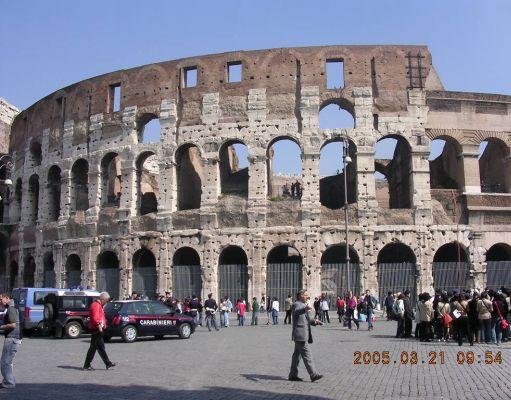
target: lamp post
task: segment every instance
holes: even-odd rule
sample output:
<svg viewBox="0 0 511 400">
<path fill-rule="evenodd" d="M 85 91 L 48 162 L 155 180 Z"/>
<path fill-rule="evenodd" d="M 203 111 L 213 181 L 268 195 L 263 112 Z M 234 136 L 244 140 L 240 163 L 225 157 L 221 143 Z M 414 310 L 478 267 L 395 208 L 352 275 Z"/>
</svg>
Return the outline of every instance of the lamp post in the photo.
<svg viewBox="0 0 511 400">
<path fill-rule="evenodd" d="M 12 169 L 13 165 L 11 156 L 8 154 L 3 154 L 0 158 L 0 172 L 4 167 L 6 170 L 6 176 L 9 174 Z M 11 186 L 13 183 L 11 179 L 9 178 L 5 178 L 7 179 L 0 179 L 0 185 Z M 8 162 L 3 160 L 8 159 Z M 2 198 L 0 195 L 0 200 L 2 200 Z"/>
<path fill-rule="evenodd" d="M 345 228 L 345 257 L 347 273 L 347 287 L 348 293 L 350 290 L 350 264 L 349 245 L 348 240 L 349 236 L 348 219 L 348 200 L 347 196 L 348 192 L 347 187 L 347 165 L 352 161 L 349 155 L 349 142 L 347 137 L 343 137 L 343 158 L 344 192 L 344 206 Z"/>
</svg>

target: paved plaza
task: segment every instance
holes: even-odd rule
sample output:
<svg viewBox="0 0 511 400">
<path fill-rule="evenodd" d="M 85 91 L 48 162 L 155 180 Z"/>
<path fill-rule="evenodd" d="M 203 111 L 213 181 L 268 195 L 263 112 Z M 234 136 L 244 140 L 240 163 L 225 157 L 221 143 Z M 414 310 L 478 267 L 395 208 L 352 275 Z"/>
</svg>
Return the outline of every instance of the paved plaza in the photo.
<svg viewBox="0 0 511 400">
<path fill-rule="evenodd" d="M 505 343 L 500 346 L 477 345 L 460 347 L 453 343 L 421 343 L 415 340 L 394 339 L 395 322 L 377 321 L 374 331 L 367 331 L 367 324 L 362 323 L 360 331 L 349 331 L 334 320 L 330 325 L 313 328 L 314 340 L 312 351 L 318 371 L 325 375 L 321 381 L 311 383 L 301 362 L 300 373 L 305 382 L 288 382 L 287 377 L 293 345 L 290 339 L 290 325 L 267 326 L 265 315 L 262 325 L 239 327 L 234 323 L 230 328 L 211 333 L 201 326 L 190 340 L 167 338 L 162 340 L 146 339 L 129 345 L 116 338 L 107 345 L 107 352 L 119 367 L 106 371 L 97 355 L 93 363 L 97 371 L 80 371 L 89 342 L 88 336 L 77 340 L 43 338 L 26 338 L 15 362 L 17 387 L 11 391 L 0 390 L 0 398 L 27 400 L 53 399 L 188 399 L 280 399 L 397 399 L 401 398 L 422 399 L 497 399 L 510 398 L 511 388 L 510 380 L 511 344 Z M 370 352 L 372 363 L 375 352 L 389 351 L 389 363 L 376 365 L 354 364 L 355 351 Z M 472 364 L 456 365 L 456 357 L 459 350 L 473 351 L 475 358 Z M 485 351 L 501 352 L 502 363 L 485 364 Z M 412 351 L 417 352 L 417 365 L 401 365 L 401 359 L 412 358 Z M 427 364 L 432 351 L 437 353 L 436 365 Z M 444 365 L 440 364 L 440 351 L 444 351 Z"/>
</svg>

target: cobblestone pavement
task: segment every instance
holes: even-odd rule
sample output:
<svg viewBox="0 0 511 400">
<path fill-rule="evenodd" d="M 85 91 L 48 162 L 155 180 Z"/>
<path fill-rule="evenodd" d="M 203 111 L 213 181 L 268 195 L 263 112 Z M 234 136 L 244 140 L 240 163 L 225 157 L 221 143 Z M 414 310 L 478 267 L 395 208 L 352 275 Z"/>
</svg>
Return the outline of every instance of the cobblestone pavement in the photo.
<svg viewBox="0 0 511 400">
<path fill-rule="evenodd" d="M 302 363 L 299 370 L 304 382 L 289 382 L 287 378 L 293 345 L 290 339 L 290 326 L 267 326 L 265 316 L 262 325 L 241 327 L 235 326 L 212 333 L 200 327 L 190 340 L 167 338 L 160 340 L 143 340 L 129 345 L 115 339 L 107 345 L 107 352 L 119 367 L 106 371 L 97 355 L 93 363 L 97 371 L 80 371 L 89 342 L 87 337 L 75 340 L 43 338 L 26 338 L 15 360 L 16 389 L 0 389 L 0 398 L 19 399 L 155 399 L 280 399 L 397 399 L 401 398 L 422 399 L 506 399 L 511 397 L 511 344 L 460 346 L 454 343 L 421 343 L 415 340 L 394 339 L 395 322 L 377 321 L 374 331 L 367 331 L 367 324 L 362 323 L 360 331 L 349 331 L 336 321 L 329 325 L 313 328 L 314 340 L 312 351 L 318 371 L 325 375 L 322 380 L 311 384 Z M 354 355 L 356 351 L 375 353 L 389 352 L 390 364 L 367 364 L 354 365 Z M 456 365 L 457 351 L 473 351 L 475 356 L 474 364 Z M 502 363 L 485 364 L 485 351 L 501 352 Z M 401 352 L 407 352 L 411 360 L 413 350 L 417 353 L 417 364 L 401 364 Z M 429 352 L 437 352 L 436 366 L 428 364 Z M 444 365 L 440 364 L 440 351 L 444 351 Z"/>
</svg>

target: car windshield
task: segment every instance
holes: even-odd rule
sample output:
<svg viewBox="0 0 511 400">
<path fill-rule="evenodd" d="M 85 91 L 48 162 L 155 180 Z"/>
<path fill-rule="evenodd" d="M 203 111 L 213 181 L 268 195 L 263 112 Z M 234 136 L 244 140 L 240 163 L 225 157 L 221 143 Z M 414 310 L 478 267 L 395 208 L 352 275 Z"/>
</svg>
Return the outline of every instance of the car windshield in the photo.
<svg viewBox="0 0 511 400">
<path fill-rule="evenodd" d="M 112 315 L 118 312 L 122 307 L 123 303 L 115 302 L 110 302 L 106 304 L 104 310 L 106 315 Z"/>
</svg>

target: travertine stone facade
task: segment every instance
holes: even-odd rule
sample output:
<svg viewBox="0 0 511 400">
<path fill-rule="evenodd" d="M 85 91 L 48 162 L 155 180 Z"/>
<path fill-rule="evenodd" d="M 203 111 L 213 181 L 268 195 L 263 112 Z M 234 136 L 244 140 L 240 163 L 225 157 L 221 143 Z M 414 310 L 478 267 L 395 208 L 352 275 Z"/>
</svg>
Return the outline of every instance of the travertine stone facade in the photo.
<svg viewBox="0 0 511 400">
<path fill-rule="evenodd" d="M 329 247 L 344 243 L 344 218 L 342 210 L 327 210 L 321 206 L 319 164 L 321 148 L 330 141 L 347 137 L 356 148 L 356 185 L 348 189 L 356 192 L 356 202 L 349 207 L 349 245 L 359 258 L 354 268 L 359 269 L 359 288 L 378 289 L 378 258 L 381 250 L 391 243 L 402 243 L 416 255 L 414 277 L 418 291 L 433 289 L 432 261 L 439 247 L 455 241 L 468 256 L 469 272 L 464 285 L 482 287 L 485 283 L 485 253 L 496 243 L 511 244 L 511 209 L 509 149 L 511 145 L 511 96 L 445 91 L 432 65 L 430 53 L 425 46 L 328 46 L 226 53 L 182 59 L 118 71 L 82 81 L 51 94 L 20 113 L 13 123 L 10 151 L 16 164 L 12 179 L 20 189 L 11 193 L 8 221 L 18 226 L 9 238 L 9 262 L 14 272 L 11 283 L 20 285 L 30 280 L 31 256 L 35 263 L 34 284 L 41 285 L 54 268 L 56 285 L 69 285 L 70 254 L 80 257 L 81 284 L 95 287 L 98 279 L 96 264 L 100 254 L 113 251 L 118 261 L 120 297 L 132 291 L 134 258 L 140 249 L 150 250 L 156 261 L 156 291 L 173 290 L 174 257 L 184 246 L 195 250 L 200 259 L 203 294 L 211 291 L 218 294 L 220 253 L 228 246 L 239 246 L 247 256 L 248 296 L 259 296 L 266 291 L 267 256 L 277 245 L 292 245 L 303 259 L 303 286 L 317 294 L 321 289 L 321 256 Z M 303 196 L 296 202 L 273 202 L 268 199 L 268 149 L 279 138 L 290 138 L 301 147 Z M 221 148 L 230 141 L 243 142 L 248 148 L 248 192 L 244 201 L 238 201 L 222 195 L 220 172 Z M 429 161 L 430 142 L 439 137 L 456 146 L 450 161 L 435 167 L 440 178 L 457 176 L 457 187 L 432 187 Z M 375 167 L 403 172 L 396 185 L 403 207 L 384 207 L 376 198 Z M 141 192 L 141 155 L 154 155 L 157 208 L 152 212 L 140 216 Z M 322 130 L 318 125 L 318 113 L 328 104 L 336 104 L 354 115 L 354 128 Z M 399 159 L 388 165 L 375 163 L 375 142 L 384 137 L 398 138 L 409 151 L 406 162 Z M 490 166 L 484 167 L 488 185 L 499 185 L 499 191 L 482 190 L 477 146 L 486 139 L 500 156 L 502 180 Z M 330 60 L 342 60 L 344 67 L 344 88 L 327 89 L 325 63 Z M 159 143 L 144 143 L 140 140 L 143 123 L 158 117 L 162 134 Z M 242 62 L 242 81 L 228 83 L 228 63 Z M 120 111 L 114 111 L 114 86 L 121 86 Z M 197 85 L 186 82 L 188 71 L 197 69 Z M 182 210 L 183 201 L 198 201 L 201 206 Z M 57 165 L 60 176 L 50 178 L 49 169 Z M 57 218 L 48 210 L 58 203 Z M 410 62 L 420 62 L 417 68 L 409 69 Z"/>
</svg>

